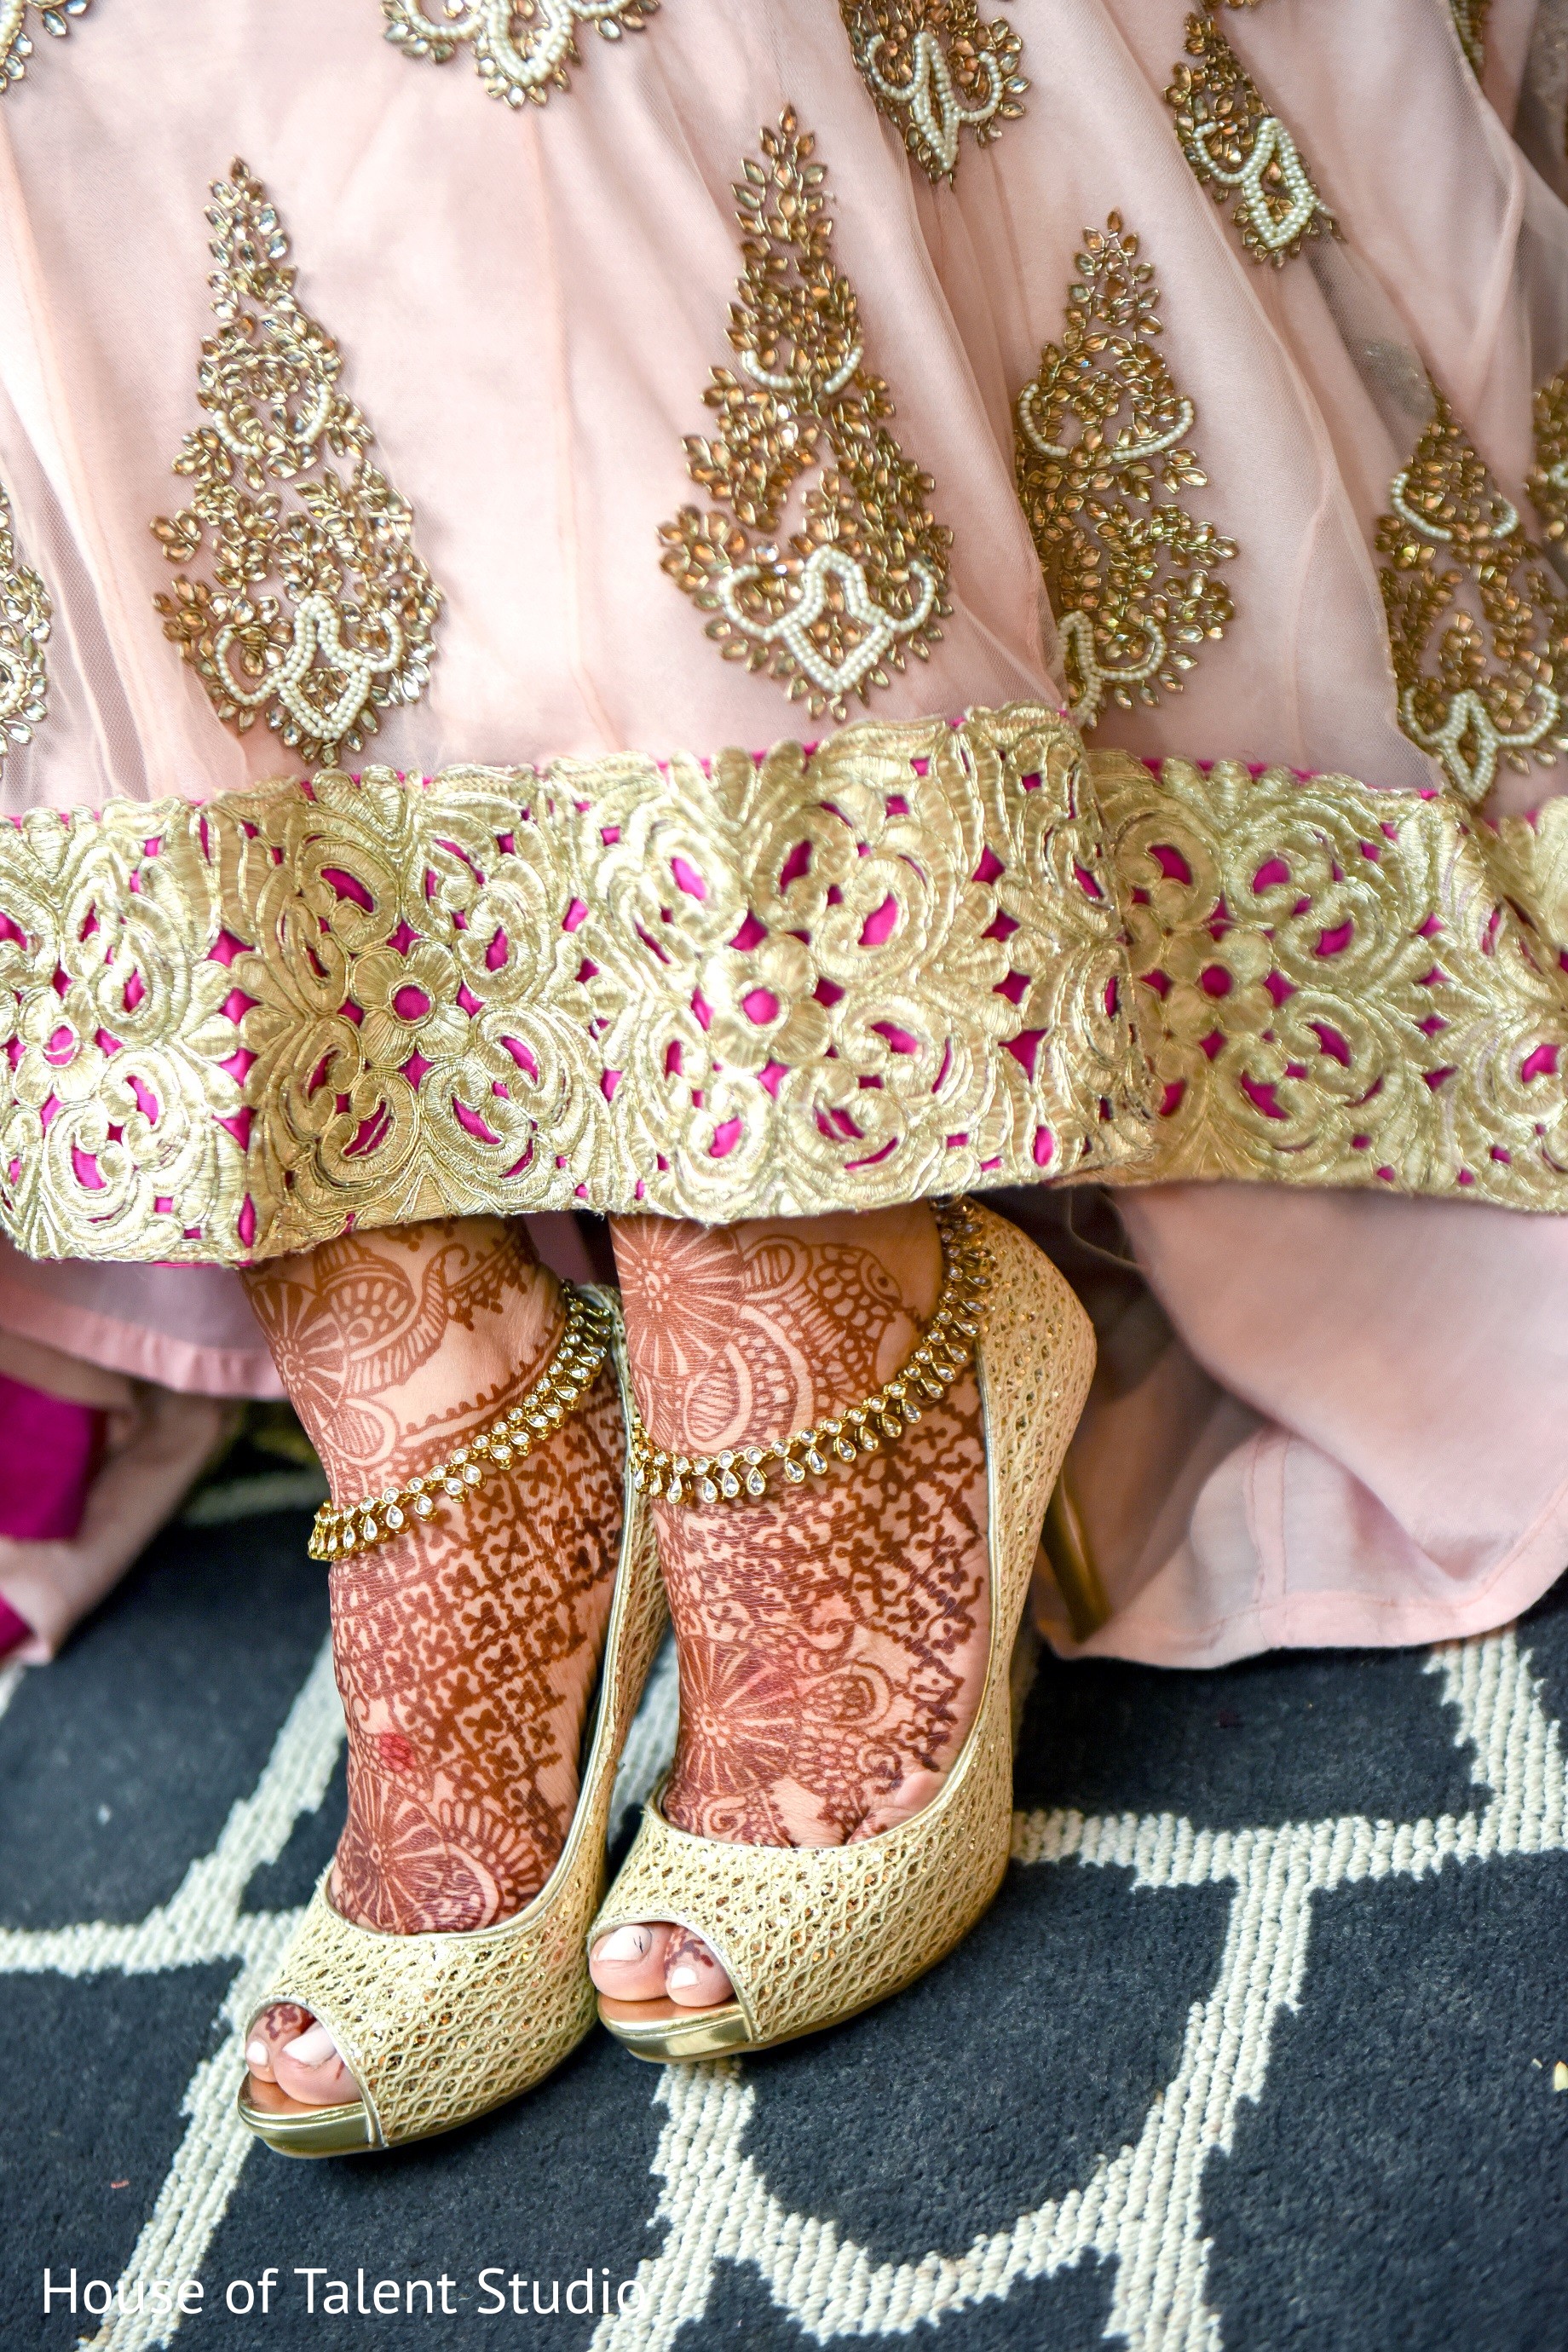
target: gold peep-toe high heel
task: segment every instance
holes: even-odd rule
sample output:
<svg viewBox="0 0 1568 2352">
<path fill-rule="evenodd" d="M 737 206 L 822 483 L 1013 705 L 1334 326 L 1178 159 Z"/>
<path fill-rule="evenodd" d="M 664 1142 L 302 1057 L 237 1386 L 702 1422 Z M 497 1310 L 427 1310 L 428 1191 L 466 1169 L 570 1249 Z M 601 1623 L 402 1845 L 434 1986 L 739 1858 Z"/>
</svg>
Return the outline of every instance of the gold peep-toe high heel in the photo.
<svg viewBox="0 0 1568 2352">
<path fill-rule="evenodd" d="M 454 2129 L 531 2089 L 560 2064 L 593 2027 L 595 2008 L 584 1955 L 584 1932 L 603 1893 L 607 1822 L 617 1763 L 666 1621 L 656 1546 L 645 1502 L 631 1482 L 628 1464 L 618 1565 L 578 1802 L 563 1850 L 540 1895 L 500 1925 L 477 1931 L 392 1935 L 354 1926 L 332 1908 L 324 1875 L 257 2014 L 277 2002 L 296 2002 L 329 2032 L 362 2096 L 327 2108 L 307 2109 L 247 2074 L 237 2103 L 243 2122 L 279 2154 L 314 2158 L 387 2148 Z M 618 1306 L 611 1293 L 574 1292 L 566 1335 L 529 1397 L 453 1465 L 445 1465 L 371 1508 L 320 1514 L 313 1550 L 336 1558 L 379 1538 L 383 1527 L 429 1517 L 442 1493 L 459 1494 L 465 1472 L 543 1444 L 610 1354 L 624 1405 L 629 1393 Z"/>
<path fill-rule="evenodd" d="M 991 1628 L 986 1675 L 977 1714 L 957 1759 L 932 1801 L 905 1823 L 865 1841 L 830 1848 L 783 1848 L 719 1843 L 679 1830 L 650 1800 L 637 1839 L 590 1933 L 590 1946 L 619 1926 L 661 1920 L 688 1927 L 709 1946 L 729 1976 L 735 1998 L 720 2009 L 684 2011 L 668 2000 L 634 2002 L 600 1996 L 599 2015 L 610 2032 L 637 2056 L 662 2062 L 770 2047 L 841 2022 L 914 1982 L 966 1936 L 998 1891 L 1011 1848 L 1013 1727 L 1009 1668 L 1052 1488 L 1088 1391 L 1095 1357 L 1092 1329 L 1072 1290 L 1049 1260 L 1016 1228 L 973 1204 L 958 1211 L 985 1271 L 974 1353 L 987 1452 Z"/>
</svg>

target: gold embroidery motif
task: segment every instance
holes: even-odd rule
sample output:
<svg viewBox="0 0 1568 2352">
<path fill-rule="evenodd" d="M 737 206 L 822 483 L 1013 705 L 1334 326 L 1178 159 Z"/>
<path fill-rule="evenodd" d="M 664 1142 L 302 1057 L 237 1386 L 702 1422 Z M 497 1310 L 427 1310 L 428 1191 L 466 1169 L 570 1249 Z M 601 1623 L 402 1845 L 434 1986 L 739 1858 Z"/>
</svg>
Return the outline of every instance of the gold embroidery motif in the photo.
<svg viewBox="0 0 1568 2352">
<path fill-rule="evenodd" d="M 1053 713 L 1025 705 L 963 722 L 859 723 L 821 746 L 658 765 L 633 754 L 533 771 L 456 771 L 409 789 L 385 769 L 186 803 L 29 813 L 0 845 L 0 1221 L 37 1255 L 224 1262 L 308 1247 L 343 1230 L 479 1209 L 645 1208 L 708 1221 L 875 1206 L 1011 1180 L 1134 1182 L 1215 1177 L 1395 1190 L 1568 1213 L 1568 798 L 1493 829 L 1451 796 L 1373 792 L 1352 779 L 1089 753 Z"/>
<path fill-rule="evenodd" d="M 1479 79 L 1484 75 L 1486 61 L 1486 39 L 1491 0 L 1449 0 L 1451 13 L 1459 41 L 1469 65 Z"/>
<path fill-rule="evenodd" d="M 407 787 L 384 768 L 153 807 L 118 801 L 100 814 L 37 810 L 1 832 L 0 1204 L 5 1227 L 34 1254 L 215 1262 L 305 1248 L 344 1229 L 477 1209 L 642 1208 L 705 1220 L 866 1206 L 1058 1173 L 1102 1175 L 1147 1150 L 1146 1076 L 1131 1031 L 1121 923 L 1074 730 L 1051 710 L 1024 706 L 963 722 L 858 723 L 807 755 L 796 745 L 658 764 L 633 753 L 524 771 L 455 771 Z"/>
<path fill-rule="evenodd" d="M 1568 625 L 1561 587 L 1440 394 L 1434 390 L 1434 411 L 1407 466 L 1390 485 L 1391 512 L 1380 518 L 1375 545 L 1387 560 L 1379 567 L 1403 728 L 1414 742 L 1440 760 L 1453 788 L 1468 802 L 1480 803 L 1491 788 L 1500 761 L 1527 773 L 1533 761 L 1549 766 L 1568 741 L 1556 674 Z"/>
<path fill-rule="evenodd" d="M 1019 72 L 1023 43 L 1005 18 L 984 21 L 974 0 L 839 0 L 857 67 L 879 109 L 899 129 L 910 153 L 933 181 L 953 176 L 964 130 L 981 145 L 997 137 L 1004 122 L 1020 118 L 1028 84 Z"/>
<path fill-rule="evenodd" d="M 1138 259 L 1139 241 L 1112 213 L 1105 233 L 1086 229 L 1061 343 L 1044 347 L 1039 370 L 1016 401 L 1016 479 L 1059 628 L 1074 716 L 1083 728 L 1093 727 L 1109 698 L 1122 708 L 1159 702 L 1161 689 L 1177 691 L 1205 637 L 1219 639 L 1235 611 L 1228 591 L 1210 572 L 1237 554 L 1236 545 L 1177 503 L 1175 492 L 1207 481 L 1184 441 L 1194 422 L 1194 404 L 1181 395 L 1152 341 L 1161 331 L 1152 269 Z"/>
<path fill-rule="evenodd" d="M 1232 216 L 1247 249 L 1258 262 L 1279 265 L 1300 253 L 1307 237 L 1339 234 L 1336 218 L 1317 192 L 1289 129 L 1273 114 L 1216 24 L 1196 14 L 1187 16 L 1185 50 L 1197 63 L 1178 66 L 1164 96 L 1173 111 L 1182 149 L 1194 173 L 1221 205 L 1236 194 Z"/>
<path fill-rule="evenodd" d="M 1227 1177 L 1484 1199 L 1520 1209 L 1568 1211 L 1568 983 L 1559 960 L 1568 936 L 1568 800 L 1551 801 L 1534 824 L 1512 819 L 1494 832 L 1451 798 L 1373 791 L 1348 778 L 1166 761 L 1157 776 L 1126 753 L 1096 752 L 1089 761 L 1131 939 L 1137 1016 L 1161 1092 L 1157 1171 L 1163 1178 Z"/>
<path fill-rule="evenodd" d="M 90 0 L 0 0 L 0 96 L 25 77 L 28 61 L 36 53 L 28 25 L 35 23 L 49 34 L 61 38 L 68 33 L 72 20 L 85 14 Z"/>
<path fill-rule="evenodd" d="M 813 139 L 787 109 L 777 131 L 763 130 L 762 161 L 747 159 L 736 190 L 745 263 L 728 331 L 739 368 L 715 367 L 704 400 L 720 419 L 714 438 L 688 437 L 685 446 L 690 477 L 730 513 L 685 509 L 661 529 L 666 572 L 711 619 L 707 630 L 726 656 L 776 679 L 815 716 L 845 717 L 852 695 L 865 702 L 912 653 L 923 659 L 942 633 L 952 535 L 928 509 L 933 482 L 909 461 L 882 421 L 894 413 L 885 383 L 866 369 L 856 291 L 829 257 L 832 229 Z M 781 539 L 792 490 L 813 472 L 793 530 Z"/>
<path fill-rule="evenodd" d="M 53 609 L 40 576 L 20 561 L 16 547 L 11 510 L 4 490 L 0 488 L 0 774 L 4 772 L 6 741 L 26 745 L 47 714 L 47 678 L 45 648 L 50 635 Z"/>
<path fill-rule="evenodd" d="M 490 95 L 512 106 L 545 103 L 553 92 L 569 89 L 570 69 L 583 65 L 577 40 L 578 26 L 590 26 L 608 42 L 642 28 L 659 6 L 659 0 L 440 0 L 444 13 L 432 17 L 416 0 L 383 0 L 386 39 L 403 47 L 406 54 L 439 64 L 448 62 L 461 47 L 471 43 L 476 66 Z"/>
<path fill-rule="evenodd" d="M 297 302 L 286 235 L 263 187 L 238 160 L 213 190 L 214 309 L 220 332 L 202 344 L 197 395 L 211 421 L 189 434 L 173 468 L 194 482 L 191 506 L 152 525 L 170 562 L 189 562 L 213 536 L 212 579 L 176 577 L 174 593 L 155 598 L 168 635 L 198 674 L 220 718 L 243 733 L 258 716 L 308 762 L 330 761 L 374 733 L 381 709 L 416 699 L 427 685 L 440 593 L 414 548 L 412 509 L 366 455 L 374 438 L 363 415 L 338 387 L 343 361 L 333 341 Z M 343 476 L 328 462 L 329 452 L 350 460 Z M 281 593 L 258 593 L 272 580 Z"/>
<path fill-rule="evenodd" d="M 1542 520 L 1545 538 L 1557 547 L 1568 537 L 1568 372 L 1566 368 L 1537 389 L 1533 402 L 1535 465 L 1527 478 L 1527 490 Z"/>
</svg>

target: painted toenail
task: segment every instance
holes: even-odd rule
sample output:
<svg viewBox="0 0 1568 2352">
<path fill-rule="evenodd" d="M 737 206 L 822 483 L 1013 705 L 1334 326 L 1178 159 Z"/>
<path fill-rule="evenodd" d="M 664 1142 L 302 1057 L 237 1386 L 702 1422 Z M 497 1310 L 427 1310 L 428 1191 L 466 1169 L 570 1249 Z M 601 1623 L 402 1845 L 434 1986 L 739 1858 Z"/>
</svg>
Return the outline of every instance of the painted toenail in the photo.
<svg viewBox="0 0 1568 2352">
<path fill-rule="evenodd" d="M 270 2065 L 270 2053 L 265 2042 L 258 2039 L 247 2043 L 245 2053 L 246 2063 L 251 2070 L 258 2073 Z"/>
<path fill-rule="evenodd" d="M 286 2046 L 283 2053 L 295 2063 L 311 2069 L 318 2068 L 337 2056 L 336 2049 L 330 2034 L 320 2025 L 313 2027 Z"/>
<path fill-rule="evenodd" d="M 629 1926 L 616 1929 L 605 1937 L 598 1946 L 595 1958 L 617 1964 L 645 1957 L 651 1945 L 651 1933 L 647 1927 Z"/>
<path fill-rule="evenodd" d="M 696 1967 L 689 1963 L 679 1963 L 669 1971 L 667 1981 L 670 1988 L 684 1988 L 697 1985 L 699 1979 L 699 1972 Z"/>
</svg>

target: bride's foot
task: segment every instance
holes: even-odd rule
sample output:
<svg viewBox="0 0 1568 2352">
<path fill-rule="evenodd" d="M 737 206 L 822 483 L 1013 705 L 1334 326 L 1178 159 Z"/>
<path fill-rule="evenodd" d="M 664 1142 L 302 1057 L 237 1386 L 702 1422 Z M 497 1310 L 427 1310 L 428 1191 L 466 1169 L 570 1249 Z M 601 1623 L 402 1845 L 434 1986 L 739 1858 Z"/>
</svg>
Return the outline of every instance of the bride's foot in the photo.
<svg viewBox="0 0 1568 2352">
<path fill-rule="evenodd" d="M 775 1475 L 766 1499 L 745 1505 L 653 1505 L 679 1657 L 681 1738 L 662 1809 L 677 1826 L 705 1837 L 755 1844 L 827 1846 L 880 1834 L 928 1805 L 957 1757 L 979 1703 L 988 1652 L 986 1473 L 979 1391 L 968 1370 L 938 1402 L 920 1397 L 921 1419 L 891 1442 L 797 1488 Z M 690 1456 L 767 1443 L 860 1402 L 904 1365 L 942 1286 L 941 1246 L 930 1211 L 911 1210 L 708 1229 L 646 1216 L 619 1222 L 615 1232 L 634 1383 L 653 1444 Z M 597 1990 L 618 2001 L 668 2000 L 684 2010 L 714 2007 L 731 1998 L 722 1966 L 690 1930 L 653 1920 L 616 1929 L 595 1946 L 589 1965 Z"/>
<path fill-rule="evenodd" d="M 563 1849 L 576 1801 L 580 1740 L 603 1643 L 619 1544 L 623 1423 L 609 1365 L 563 1423 L 521 1460 L 487 1471 L 467 1496 L 331 1569 L 334 1664 L 349 1727 L 349 1812 L 329 1881 L 332 1906 L 353 1924 L 391 1934 L 482 1929 L 514 1915 L 542 1889 Z M 559 1286 L 534 1260 L 523 1226 L 479 1218 L 349 1238 L 252 1272 L 247 1284 L 288 1391 L 320 1451 L 339 1504 L 375 1496 L 430 1469 L 524 1397 L 555 1349 L 563 1318 Z M 257 2018 L 245 2053 L 252 2079 L 308 2107 L 337 2105 L 359 2095 L 326 2030 L 295 2003 L 279 2002 Z"/>
</svg>

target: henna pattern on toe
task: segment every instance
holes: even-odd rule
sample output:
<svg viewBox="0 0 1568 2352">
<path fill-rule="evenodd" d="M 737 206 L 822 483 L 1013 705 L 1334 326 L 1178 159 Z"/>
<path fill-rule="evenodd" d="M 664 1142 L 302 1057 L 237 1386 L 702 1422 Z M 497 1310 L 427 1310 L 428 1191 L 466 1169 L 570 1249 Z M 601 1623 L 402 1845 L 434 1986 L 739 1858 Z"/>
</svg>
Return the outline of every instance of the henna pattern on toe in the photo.
<svg viewBox="0 0 1568 2352">
<path fill-rule="evenodd" d="M 682 1738 L 663 1807 L 679 1827 L 710 1837 L 766 1844 L 832 1844 L 874 1831 L 908 1775 L 945 1770 L 955 1759 L 979 1696 L 988 1643 L 985 1461 L 979 1393 L 972 1373 L 891 1445 L 813 1486 L 712 1513 L 654 1505 L 679 1655 Z M 743 1228 L 711 1234 L 665 1220 L 637 1219 L 616 1227 L 633 1375 L 658 1442 L 693 1450 L 763 1442 L 856 1399 L 889 1374 L 914 1341 L 916 1318 L 887 1265 L 868 1249 Z"/>
</svg>

